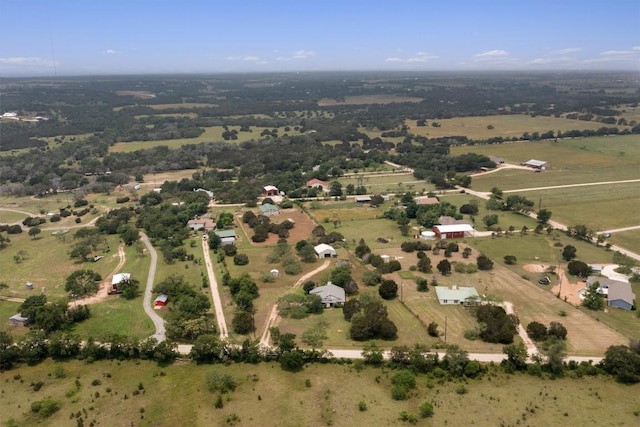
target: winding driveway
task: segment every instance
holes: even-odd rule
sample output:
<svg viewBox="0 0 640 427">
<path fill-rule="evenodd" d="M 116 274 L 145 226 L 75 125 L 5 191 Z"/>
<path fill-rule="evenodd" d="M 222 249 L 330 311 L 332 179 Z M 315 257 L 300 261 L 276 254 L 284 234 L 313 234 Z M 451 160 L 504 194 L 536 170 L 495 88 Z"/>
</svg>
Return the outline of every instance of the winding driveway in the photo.
<svg viewBox="0 0 640 427">
<path fill-rule="evenodd" d="M 140 234 L 141 240 L 146 247 L 151 257 L 151 261 L 144 294 L 143 307 L 145 312 L 153 322 L 156 330 L 152 337 L 161 342 L 166 340 L 166 335 L 165 331 L 164 320 L 155 312 L 151 306 L 152 291 L 154 282 L 157 265 L 157 253 L 150 242 L 147 235 L 141 232 Z"/>
</svg>

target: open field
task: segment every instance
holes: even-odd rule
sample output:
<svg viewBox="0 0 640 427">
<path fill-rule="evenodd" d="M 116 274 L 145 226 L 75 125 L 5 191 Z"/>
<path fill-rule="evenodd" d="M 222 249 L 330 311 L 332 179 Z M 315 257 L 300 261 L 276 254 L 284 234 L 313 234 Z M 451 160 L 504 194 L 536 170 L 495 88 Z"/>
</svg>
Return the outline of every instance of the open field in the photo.
<svg viewBox="0 0 640 427">
<path fill-rule="evenodd" d="M 434 185 L 423 180 L 417 180 L 412 174 L 402 173 L 385 173 L 378 175 L 374 174 L 368 175 L 369 174 L 342 176 L 339 180 L 343 187 L 343 191 L 346 186 L 351 184 L 356 187 L 363 185 L 367 190 L 368 194 L 402 193 L 409 191 L 429 192 L 435 189 Z"/>
<path fill-rule="evenodd" d="M 492 367 L 487 378 L 467 381 L 467 394 L 456 394 L 460 382 L 428 380 L 426 375 L 417 376 L 417 387 L 406 402 L 391 399 L 391 371 L 378 368 L 357 370 L 351 365 L 314 364 L 297 373 L 286 373 L 274 363 L 218 365 L 214 366 L 179 363 L 162 367 L 147 361 L 104 361 L 91 364 L 75 361 L 59 364 L 49 360 L 38 365 L 0 373 L 4 393 L 0 403 L 3 423 L 7 425 L 39 425 L 50 426 L 70 424 L 70 414 L 79 414 L 86 424 L 119 426 L 140 425 L 169 426 L 182 425 L 199 426 L 222 425 L 249 426 L 304 426 L 406 425 L 397 420 L 401 411 L 417 414 L 419 405 L 426 401 L 434 402 L 434 416 L 419 425 L 515 425 L 523 420 L 529 425 L 575 426 L 580 425 L 634 425 L 637 421 L 638 402 L 632 398 L 640 392 L 640 385 L 624 386 L 602 377 L 569 378 L 549 380 L 523 374 L 507 375 Z M 224 408 L 214 409 L 217 394 L 207 392 L 206 376 L 213 371 L 231 375 L 239 386 L 223 400 Z M 60 410 L 44 421 L 30 412 L 31 403 L 48 397 L 60 403 Z M 43 381 L 41 390 L 35 393 L 29 384 Z M 59 366 L 66 376 L 57 379 L 53 372 Z M 367 411 L 358 411 L 358 401 L 366 402 Z M 140 383 L 145 389 L 135 396 Z M 76 392 L 76 378 L 81 388 Z M 99 379 L 99 385 L 90 385 Z"/>
<path fill-rule="evenodd" d="M 137 115 L 133 117 L 137 119 L 152 117 L 185 117 L 189 118 L 194 119 L 198 117 L 198 114 L 194 112 L 189 112 L 191 113 L 164 113 L 149 115 L 150 114 L 141 115 Z"/>
<path fill-rule="evenodd" d="M 427 120 L 428 126 L 417 126 L 415 120 L 406 120 L 406 124 L 409 128 L 409 132 L 430 138 L 450 136 L 466 136 L 471 139 L 482 140 L 497 136 L 513 138 L 518 138 L 526 132 L 530 133 L 537 132 L 541 134 L 550 130 L 557 134 L 558 130 L 562 131 L 591 129 L 595 130 L 607 125 L 597 122 L 575 120 L 545 116 L 532 117 L 524 114 L 513 114 L 511 115 L 503 115 L 468 117 L 459 117 L 448 119 L 441 119 Z M 430 126 L 433 121 L 440 123 L 440 127 Z M 494 129 L 487 129 L 491 124 Z M 624 130 L 627 126 L 620 126 Z"/>
<path fill-rule="evenodd" d="M 397 95 L 376 94 L 378 95 L 363 95 L 345 96 L 343 100 L 339 100 L 326 98 L 318 101 L 318 105 L 322 107 L 345 105 L 355 105 L 378 104 L 403 103 L 412 102 L 416 103 L 421 102 L 424 98 L 416 97 L 408 97 Z"/>
<path fill-rule="evenodd" d="M 172 104 L 149 104 L 144 106 L 151 108 L 155 110 L 162 110 L 182 108 L 187 108 L 192 109 L 203 108 L 216 107 L 216 104 L 200 103 L 174 103 Z M 125 108 L 129 107 L 133 107 L 135 105 L 131 105 L 127 106 L 115 107 L 114 106 L 113 111 L 119 111 Z"/>
<path fill-rule="evenodd" d="M 541 173 L 520 170 L 508 169 L 494 173 L 473 177 L 472 188 L 481 191 L 489 191 L 494 185 L 503 190 L 593 182 L 638 179 L 640 167 L 640 144 L 637 143 L 638 137 L 634 135 L 621 136 L 598 137 L 561 140 L 557 143 L 547 141 L 452 147 L 451 152 L 455 155 L 473 152 L 478 154 L 491 155 L 505 158 L 508 163 L 520 163 L 533 158 L 550 162 L 550 168 Z"/>
<path fill-rule="evenodd" d="M 19 236 L 12 235 L 10 245 L 2 250 L 2 256 L 0 256 L 0 280 L 8 284 L 9 288 L 2 291 L 2 295 L 24 298 L 44 291 L 49 298 L 54 299 L 65 297 L 64 281 L 73 271 L 85 268 L 91 269 L 98 273 L 104 278 L 114 269 L 118 262 L 117 249 L 117 237 L 107 236 L 108 244 L 113 250 L 108 253 L 101 253 L 105 257 L 96 263 L 77 263 L 68 256 L 71 246 L 72 237 L 71 232 L 61 238 L 52 236 L 50 232 L 44 231 L 34 240 L 24 232 Z M 19 251 L 23 251 L 27 254 L 20 263 L 15 262 L 14 257 Z M 26 281 L 33 282 L 34 290 L 26 290 Z"/>
<path fill-rule="evenodd" d="M 570 225 L 579 224 L 588 224 L 590 228 L 596 231 L 640 225 L 640 216 L 625 213 L 640 212 L 640 182 L 635 183 L 600 185 L 587 187 L 552 189 L 536 191 L 516 192 L 518 194 L 536 202 L 541 202 L 541 206 L 553 212 L 553 218 L 564 224 Z M 619 212 L 619 215 L 612 215 L 613 212 Z M 631 249 L 640 250 L 637 246 Z"/>
<path fill-rule="evenodd" d="M 271 131 L 274 127 L 252 127 L 250 132 L 239 132 L 240 126 L 228 126 L 229 131 L 238 130 L 238 140 L 233 140 L 225 141 L 221 134 L 226 130 L 221 126 L 212 126 L 210 127 L 204 127 L 205 132 L 201 135 L 195 138 L 183 138 L 155 141 L 142 141 L 120 142 L 115 144 L 109 148 L 109 152 L 131 152 L 143 149 L 150 149 L 159 146 L 166 146 L 171 149 L 175 149 L 184 145 L 214 142 L 226 142 L 236 144 L 252 140 L 256 140 L 264 138 L 260 136 L 261 132 L 265 129 Z M 285 132 L 283 127 L 278 129 L 278 134 L 300 135 L 300 131 L 295 131 L 292 127 L 289 131 Z"/>
</svg>

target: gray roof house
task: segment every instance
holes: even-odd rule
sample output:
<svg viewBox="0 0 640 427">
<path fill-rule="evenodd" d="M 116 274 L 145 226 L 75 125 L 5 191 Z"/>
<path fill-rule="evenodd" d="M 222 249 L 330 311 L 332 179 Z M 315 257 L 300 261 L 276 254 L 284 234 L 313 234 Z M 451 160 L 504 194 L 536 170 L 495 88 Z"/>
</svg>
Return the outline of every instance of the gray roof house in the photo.
<svg viewBox="0 0 640 427">
<path fill-rule="evenodd" d="M 626 282 L 595 276 L 588 276 L 586 283 L 589 286 L 598 281 L 599 285 L 598 292 L 606 296 L 607 298 L 607 305 L 628 310 L 632 309 L 634 305 L 635 295 L 632 291 L 631 285 Z"/>
<path fill-rule="evenodd" d="M 268 216 L 275 215 L 279 214 L 279 209 L 278 207 L 274 205 L 269 203 L 265 203 L 259 207 L 261 215 Z"/>
<path fill-rule="evenodd" d="M 219 230 L 215 231 L 215 234 L 219 236 L 221 239 L 220 245 L 225 245 L 234 243 L 237 237 L 234 229 L 228 229 L 226 230 Z"/>
<path fill-rule="evenodd" d="M 474 287 L 458 287 L 457 285 L 453 285 L 451 289 L 444 286 L 436 286 L 436 292 L 438 300 L 441 305 L 467 305 L 473 302 L 479 301 L 480 299 L 478 292 Z"/>
<path fill-rule="evenodd" d="M 311 294 L 320 296 L 323 305 L 327 307 L 331 307 L 340 306 L 345 303 L 346 299 L 344 289 L 329 282 L 324 286 L 317 287 L 308 292 Z"/>
</svg>

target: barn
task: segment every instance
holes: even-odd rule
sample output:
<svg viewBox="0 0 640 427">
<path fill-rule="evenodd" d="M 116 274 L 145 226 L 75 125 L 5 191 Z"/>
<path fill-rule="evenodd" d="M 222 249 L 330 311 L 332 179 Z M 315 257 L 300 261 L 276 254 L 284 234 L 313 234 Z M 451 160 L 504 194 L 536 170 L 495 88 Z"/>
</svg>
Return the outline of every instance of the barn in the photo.
<svg viewBox="0 0 640 427">
<path fill-rule="evenodd" d="M 449 225 L 436 225 L 433 227 L 433 231 L 439 239 L 444 239 L 459 238 L 463 238 L 467 236 L 472 236 L 475 231 L 471 225 L 467 224 L 451 224 Z"/>
<path fill-rule="evenodd" d="M 337 257 L 337 253 L 335 249 L 331 246 L 327 244 L 322 243 L 314 247 L 314 250 L 318 257 L 319 258 Z"/>
<path fill-rule="evenodd" d="M 521 165 L 535 169 L 540 170 L 548 169 L 549 167 L 549 163 L 545 161 L 533 159 L 531 159 L 527 161 L 522 163 Z"/>
<path fill-rule="evenodd" d="M 329 187 L 328 183 L 325 181 L 319 180 L 321 179 L 313 178 L 315 179 L 308 180 L 306 184 L 307 186 L 308 187 L 317 189 L 323 192 L 324 192 L 328 191 Z"/>
<path fill-rule="evenodd" d="M 263 192 L 262 190 L 263 195 L 268 196 L 274 196 L 279 195 L 279 191 L 277 187 L 272 185 L 268 185 L 263 187 Z"/>
<path fill-rule="evenodd" d="M 112 283 L 112 288 L 110 292 L 112 294 L 116 293 L 120 293 L 122 292 L 118 289 L 118 285 L 123 282 L 127 282 L 131 280 L 131 274 L 129 273 L 119 273 L 113 275 L 111 285 Z"/>
</svg>

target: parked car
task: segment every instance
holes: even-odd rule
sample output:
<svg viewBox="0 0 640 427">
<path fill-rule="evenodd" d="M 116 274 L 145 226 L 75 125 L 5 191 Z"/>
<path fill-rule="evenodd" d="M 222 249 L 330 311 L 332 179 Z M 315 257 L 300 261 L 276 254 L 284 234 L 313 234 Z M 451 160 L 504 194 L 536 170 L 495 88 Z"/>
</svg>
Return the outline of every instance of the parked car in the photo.
<svg viewBox="0 0 640 427">
<path fill-rule="evenodd" d="M 550 278 L 548 277 L 543 277 L 537 282 L 542 285 L 546 285 L 550 284 Z"/>
</svg>

